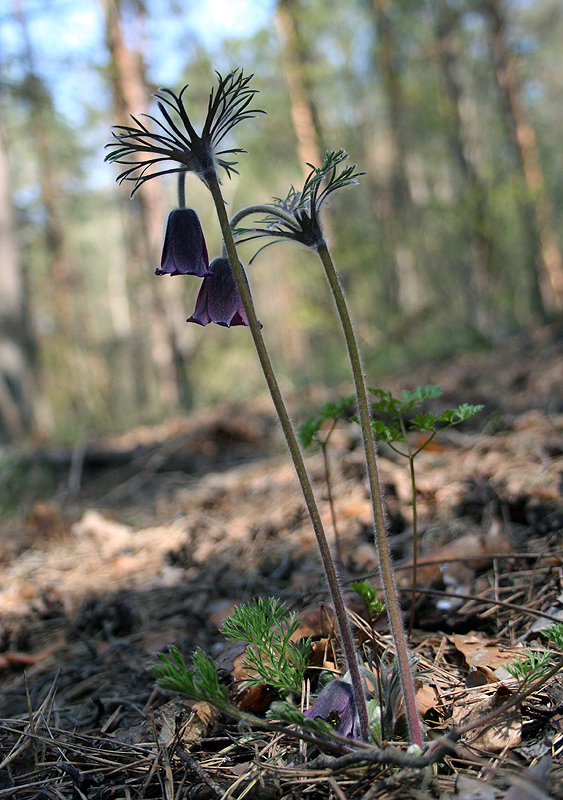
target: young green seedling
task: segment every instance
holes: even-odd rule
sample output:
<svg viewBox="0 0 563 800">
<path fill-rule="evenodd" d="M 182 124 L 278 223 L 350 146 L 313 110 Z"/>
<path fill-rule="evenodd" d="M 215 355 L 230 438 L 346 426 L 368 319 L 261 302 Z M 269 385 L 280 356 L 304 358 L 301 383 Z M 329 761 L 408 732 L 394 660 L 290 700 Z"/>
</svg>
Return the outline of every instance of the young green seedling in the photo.
<svg viewBox="0 0 563 800">
<path fill-rule="evenodd" d="M 442 387 L 429 385 L 416 387 L 413 391 L 403 390 L 397 398 L 390 392 L 370 387 L 369 392 L 378 399 L 371 405 L 372 417 L 371 425 L 375 439 L 384 442 L 397 454 L 407 459 L 409 468 L 413 519 L 413 558 L 411 611 L 408 630 L 410 635 L 414 621 L 417 579 L 418 530 L 418 515 L 415 458 L 422 452 L 438 433 L 460 424 L 482 410 L 483 405 L 470 405 L 465 403 L 454 409 L 445 410 L 438 414 L 430 412 L 420 412 L 410 419 L 412 412 L 420 408 L 426 401 L 440 397 L 442 393 Z M 411 430 L 428 434 L 422 443 L 413 449 L 408 434 Z M 397 443 L 403 444 L 405 449 L 398 448 Z"/>
<path fill-rule="evenodd" d="M 520 688 L 525 688 L 531 683 L 542 678 L 551 669 L 558 654 L 552 651 L 540 651 L 526 650 L 522 656 L 517 658 L 509 665 L 506 668 L 509 673 L 518 680 Z M 543 630 L 542 633 L 549 641 L 553 642 L 561 652 L 563 649 L 563 623 L 559 623 L 551 626 Z"/>
<path fill-rule="evenodd" d="M 540 652 L 528 650 L 526 654 L 521 657 L 517 657 L 512 663 L 506 666 L 507 671 L 519 681 L 519 688 L 524 688 L 536 680 L 540 679 L 552 668 L 554 661 L 554 654 L 548 651 Z"/>
<path fill-rule="evenodd" d="M 298 434 L 301 445 L 306 449 L 314 442 L 319 445 L 322 453 L 328 498 L 335 539 L 335 551 L 338 563 L 342 565 L 342 555 L 333 495 L 328 447 L 331 436 L 338 422 L 355 402 L 355 396 L 351 395 L 334 401 L 330 401 L 321 405 L 316 416 L 303 422 L 299 428 Z M 324 424 L 328 422 L 328 428 Z"/>
<path fill-rule="evenodd" d="M 284 697 L 292 693 L 300 694 L 311 649 L 310 638 L 294 641 L 292 638 L 300 626 L 300 620 L 294 612 L 289 612 L 286 606 L 275 598 L 259 598 L 251 603 L 235 607 L 231 616 L 224 620 L 220 630 L 228 640 L 248 642 L 250 646 L 247 650 L 242 663 L 249 674 L 245 681 L 251 685 L 259 685 L 264 683 L 277 690 Z"/>
</svg>

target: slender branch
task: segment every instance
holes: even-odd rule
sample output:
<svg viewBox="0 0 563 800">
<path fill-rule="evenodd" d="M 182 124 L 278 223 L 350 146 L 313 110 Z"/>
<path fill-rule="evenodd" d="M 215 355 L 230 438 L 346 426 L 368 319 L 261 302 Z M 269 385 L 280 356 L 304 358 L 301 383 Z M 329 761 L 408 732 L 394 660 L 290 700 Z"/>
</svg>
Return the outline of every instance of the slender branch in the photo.
<svg viewBox="0 0 563 800">
<path fill-rule="evenodd" d="M 316 249 L 323 264 L 341 322 L 352 368 L 364 445 L 368 477 L 372 502 L 376 539 L 386 606 L 392 634 L 396 649 L 396 654 L 400 675 L 410 739 L 413 744 L 423 747 L 421 730 L 416 706 L 414 685 L 410 667 L 407 648 L 393 575 L 393 571 L 386 533 L 381 485 L 379 477 L 375 444 L 371 427 L 371 419 L 366 386 L 359 349 L 352 323 L 342 288 L 326 243 L 323 241 Z"/>
<path fill-rule="evenodd" d="M 328 448 L 328 443 L 330 436 L 336 425 L 336 420 L 334 420 L 331 428 L 325 439 L 320 444 L 323 460 L 328 499 L 334 534 L 334 544 L 337 563 L 341 571 L 343 564 L 339 533 L 333 495 Z"/>
<path fill-rule="evenodd" d="M 336 618 L 354 693 L 360 721 L 360 729 L 362 738 L 367 741 L 368 716 L 364 691 L 359 669 L 355 645 L 348 619 L 341 590 L 309 476 L 282 396 L 259 325 L 250 293 L 237 253 L 224 202 L 216 174 L 207 176 L 208 185 L 213 198 L 225 245 L 259 359 L 298 477 L 315 534 L 334 606 Z"/>
<path fill-rule="evenodd" d="M 403 416 L 399 414 L 399 420 L 403 436 L 406 442 L 407 450 L 406 456 L 408 460 L 410 477 L 413 514 L 413 538 L 412 579 L 412 587 L 413 591 L 411 601 L 411 605 L 408 630 L 408 636 L 411 637 L 414 621 L 416 598 L 418 555 L 418 512 L 416 490 L 414 459 Z"/>
</svg>

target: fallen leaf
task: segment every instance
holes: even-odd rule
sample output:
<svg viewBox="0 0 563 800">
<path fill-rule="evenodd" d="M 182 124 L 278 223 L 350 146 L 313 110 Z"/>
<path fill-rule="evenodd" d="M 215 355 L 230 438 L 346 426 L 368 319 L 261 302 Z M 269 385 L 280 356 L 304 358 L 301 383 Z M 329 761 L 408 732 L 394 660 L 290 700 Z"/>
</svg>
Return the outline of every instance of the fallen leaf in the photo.
<svg viewBox="0 0 563 800">
<path fill-rule="evenodd" d="M 515 653 L 501 649 L 496 641 L 488 638 L 479 632 L 472 632 L 462 635 L 455 634 L 450 638 L 458 651 L 463 655 L 468 667 L 487 668 L 493 671 L 500 667 L 505 667 L 513 661 L 516 657 Z"/>
<path fill-rule="evenodd" d="M 161 725 L 159 732 L 159 741 L 169 744 L 176 735 L 185 746 L 197 741 L 209 734 L 213 725 L 220 715 L 219 711 L 207 702 L 184 699 L 174 699 L 159 709 Z"/>
<path fill-rule="evenodd" d="M 438 699 L 436 691 L 432 687 L 427 684 L 423 684 L 416 690 L 416 703 L 419 714 L 424 717 L 427 712 L 438 705 Z"/>
<path fill-rule="evenodd" d="M 497 753 L 502 751 L 507 747 L 513 747 L 520 743 L 522 727 L 520 713 L 511 710 L 512 717 L 506 719 L 499 713 L 499 720 L 487 725 L 484 729 L 478 728 L 472 730 L 464 737 L 464 741 L 489 753 Z M 502 685 L 492 694 L 488 692 L 481 692 L 477 694 L 469 694 L 457 699 L 452 706 L 452 722 L 455 727 L 461 727 L 476 721 L 503 703 L 509 693 L 507 689 Z M 518 714 L 515 719 L 514 713 Z"/>
</svg>

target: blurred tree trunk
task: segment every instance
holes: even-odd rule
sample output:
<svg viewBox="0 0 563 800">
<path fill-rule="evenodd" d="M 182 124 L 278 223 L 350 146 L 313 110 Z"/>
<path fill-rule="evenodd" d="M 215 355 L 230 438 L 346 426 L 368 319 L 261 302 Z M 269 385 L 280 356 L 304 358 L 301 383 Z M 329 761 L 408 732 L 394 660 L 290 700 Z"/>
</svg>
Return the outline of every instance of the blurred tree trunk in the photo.
<svg viewBox="0 0 563 800">
<path fill-rule="evenodd" d="M 463 185 L 463 206 L 470 218 L 471 231 L 469 244 L 474 258 L 469 280 L 460 281 L 460 289 L 464 296 L 467 314 L 479 332 L 488 337 L 494 332 L 496 315 L 491 301 L 494 294 L 493 242 L 490 236 L 487 213 L 487 192 L 471 156 L 467 133 L 469 129 L 464 120 L 463 93 L 458 64 L 458 51 L 461 45 L 457 36 L 460 16 L 458 11 L 450 6 L 446 0 L 437 0 L 435 5 L 436 33 L 439 60 L 445 92 L 446 134 L 453 158 L 459 170 Z"/>
<path fill-rule="evenodd" d="M 48 89 L 38 74 L 35 65 L 35 56 L 29 35 L 26 10 L 23 0 L 16 0 L 13 4 L 13 13 L 20 25 L 24 43 L 24 54 L 26 74 L 21 90 L 22 95 L 28 103 L 30 111 L 30 131 L 37 157 L 38 178 L 41 194 L 40 200 L 44 211 L 44 228 L 46 249 L 49 257 L 52 280 L 51 302 L 56 332 L 69 342 L 78 331 L 74 331 L 72 289 L 73 277 L 66 244 L 65 227 L 60 189 L 61 176 L 53 151 L 55 109 Z"/>
<path fill-rule="evenodd" d="M 0 443 L 13 442 L 34 431 L 34 417 L 36 346 L 29 310 L 27 285 L 19 256 L 15 220 L 10 188 L 9 163 L 3 135 L 0 129 L 0 346 Z"/>
<path fill-rule="evenodd" d="M 73 268 L 68 246 L 63 198 L 61 187 L 64 181 L 64 172 L 57 151 L 57 116 L 49 89 L 37 71 L 35 54 L 29 34 L 27 11 L 24 0 L 13 0 L 12 13 L 20 28 L 24 45 L 23 50 L 23 61 L 25 76 L 20 88 L 20 95 L 29 108 L 29 133 L 35 155 L 35 163 L 40 191 L 39 200 L 42 212 L 41 229 L 44 235 L 46 266 L 48 279 L 44 284 L 43 302 L 52 321 L 53 327 L 46 355 L 63 365 L 63 377 L 57 376 L 64 385 L 72 408 L 83 418 L 88 405 L 84 400 L 91 390 L 80 377 L 84 375 L 83 355 L 79 348 L 84 342 L 83 329 L 76 317 L 74 295 L 77 277 Z M 51 422 L 51 414 L 49 410 L 45 416 L 48 426 Z"/>
<path fill-rule="evenodd" d="M 309 164 L 318 167 L 323 163 L 326 151 L 326 143 L 322 126 L 313 95 L 310 71 L 312 60 L 310 49 L 302 33 L 303 8 L 300 0 L 278 0 L 276 11 L 276 22 L 282 46 L 282 63 L 289 96 L 292 124 L 296 139 L 297 159 L 305 178 L 310 172 Z M 283 333 L 284 356 L 290 361 L 294 369 L 300 370 L 312 361 L 311 341 L 298 326 L 283 324 L 299 306 L 299 290 L 296 286 L 291 269 L 277 279 L 276 294 L 279 301 L 275 304 L 280 318 L 279 328 Z M 336 243 L 326 205 L 322 214 L 324 234 L 333 249 Z"/>
<path fill-rule="evenodd" d="M 383 84 L 387 102 L 388 115 L 386 159 L 382 169 L 386 177 L 376 191 L 379 195 L 376 205 L 381 217 L 385 235 L 393 262 L 388 287 L 388 299 L 391 309 L 410 316 L 419 313 L 425 301 L 425 292 L 417 265 L 417 260 L 412 244 L 409 240 L 409 232 L 412 228 L 412 206 L 407 169 L 407 151 L 405 115 L 400 66 L 398 60 L 400 51 L 391 15 L 392 0 L 370 0 L 368 7 L 372 16 L 376 40 L 375 65 Z"/>
<path fill-rule="evenodd" d="M 311 59 L 307 45 L 301 33 L 301 23 L 302 9 L 300 0 L 278 0 L 276 18 L 283 45 L 283 64 L 290 98 L 292 122 L 297 141 L 298 160 L 306 176 L 310 172 L 306 164 L 311 164 L 318 167 L 322 164 L 326 150 L 324 135 L 313 97 L 309 75 L 308 75 Z"/>
<path fill-rule="evenodd" d="M 524 213 L 534 254 L 533 266 L 538 274 L 532 281 L 540 286 L 541 297 L 536 300 L 536 311 L 541 313 L 545 309 L 563 309 L 563 258 L 554 232 L 551 204 L 547 194 L 534 130 L 528 119 L 521 95 L 514 56 L 507 43 L 505 33 L 505 16 L 500 0 L 481 0 L 480 6 L 489 23 L 492 36 L 492 48 L 496 64 L 496 76 L 501 99 L 513 143 L 518 156 L 524 183 L 527 190 L 527 201 Z"/>
<path fill-rule="evenodd" d="M 125 211 L 128 282 L 133 294 L 133 347 L 135 363 L 132 368 L 142 379 L 141 391 L 145 401 L 150 400 L 152 392 L 152 367 L 147 353 L 152 352 L 152 360 L 157 369 L 158 383 L 157 396 L 164 407 L 175 408 L 180 403 L 189 404 L 189 393 L 185 356 L 179 343 L 186 316 L 181 304 L 176 285 L 166 277 L 154 279 L 154 270 L 159 264 L 166 213 L 160 184 L 157 180 L 147 182 L 132 201 L 128 199 Z M 121 0 L 103 0 L 107 46 L 111 57 L 110 80 L 113 93 L 116 124 L 130 124 L 130 115 L 138 116 L 148 111 L 150 92 L 147 84 L 143 54 L 129 48 L 125 41 L 121 18 Z M 145 338 L 146 320 L 150 321 L 151 346 L 149 351 Z M 140 7 L 138 11 L 139 18 L 143 12 Z"/>
</svg>

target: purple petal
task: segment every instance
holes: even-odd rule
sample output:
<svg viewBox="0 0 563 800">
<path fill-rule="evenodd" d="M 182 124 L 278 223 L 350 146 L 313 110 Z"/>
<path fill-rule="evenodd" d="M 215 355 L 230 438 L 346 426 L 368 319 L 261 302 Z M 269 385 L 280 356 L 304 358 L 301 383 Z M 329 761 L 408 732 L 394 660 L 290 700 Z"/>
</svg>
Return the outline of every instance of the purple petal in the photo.
<svg viewBox="0 0 563 800">
<path fill-rule="evenodd" d="M 229 260 L 224 258 L 218 258 L 213 260 L 209 268 L 210 272 L 204 279 L 196 303 L 196 308 L 193 315 L 187 321 L 205 325 L 212 321 L 217 324 L 225 327 L 238 326 L 248 326 L 248 319 L 243 307 L 242 302 L 231 267 Z"/>
<path fill-rule="evenodd" d="M 193 322 L 203 326 L 212 321 L 208 311 L 208 304 L 209 282 L 210 278 L 204 278 L 196 302 L 194 313 L 191 317 L 187 319 L 187 322 Z"/>
<path fill-rule="evenodd" d="M 305 716 L 314 719 L 322 719 L 332 724 L 338 733 L 344 736 L 348 736 L 353 733 L 357 726 L 357 717 L 356 706 L 352 686 L 345 681 L 336 679 L 330 682 L 321 693 L 312 706 L 305 712 Z"/>
<path fill-rule="evenodd" d="M 198 217 L 194 209 L 182 208 L 171 211 L 168 218 L 160 268 L 155 271 L 156 275 L 168 274 L 173 275 L 183 275 L 190 274 L 202 277 L 210 274 L 208 255 L 202 228 Z"/>
</svg>

